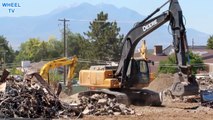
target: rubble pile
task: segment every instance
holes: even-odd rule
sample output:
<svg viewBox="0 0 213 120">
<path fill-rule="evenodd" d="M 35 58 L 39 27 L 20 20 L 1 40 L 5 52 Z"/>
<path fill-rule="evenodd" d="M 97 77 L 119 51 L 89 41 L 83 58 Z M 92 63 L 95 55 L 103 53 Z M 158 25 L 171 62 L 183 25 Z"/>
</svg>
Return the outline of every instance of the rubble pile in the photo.
<svg viewBox="0 0 213 120">
<path fill-rule="evenodd" d="M 46 87 L 41 84 L 36 83 L 30 84 L 29 85 L 30 81 L 25 80 L 21 81 L 17 81 L 13 78 L 9 78 L 5 83 L 6 83 L 6 87 L 5 91 L 2 91 L 0 95 L 1 95 L 0 100 L 0 118 L 55 118 L 72 117 L 79 116 L 81 112 L 80 113 L 81 109 L 79 108 L 75 108 L 78 106 L 71 106 L 68 104 L 61 102 L 55 95 L 50 93 Z M 4 84 L 3 82 L 1 85 Z"/>
<path fill-rule="evenodd" d="M 81 105 L 85 108 L 83 112 L 83 114 L 88 115 L 97 115 L 95 116 L 104 115 L 131 115 L 135 114 L 135 111 L 132 109 L 123 104 L 117 102 L 115 98 L 111 98 L 106 95 L 108 94 L 103 94 L 103 93 L 101 94 L 95 94 L 91 96 L 87 97 L 83 96 L 79 97 Z"/>
<path fill-rule="evenodd" d="M 213 108 L 213 79 L 212 79 L 209 77 L 205 77 L 201 78 L 197 79 L 197 80 L 199 84 L 200 89 L 201 105 L 206 107 Z"/>
<path fill-rule="evenodd" d="M 203 79 L 197 79 L 198 82 L 201 90 L 206 90 L 213 89 L 213 79 L 207 78 Z"/>
<path fill-rule="evenodd" d="M 25 75 L 23 79 L 17 79 L 14 77 L 7 77 L 9 74 L 9 72 L 5 71 L 4 72 L 0 79 L 0 118 L 17 118 L 15 119 L 22 118 L 77 118 L 81 117 L 85 114 L 86 115 L 129 115 L 135 114 L 135 111 L 123 104 L 117 102 L 115 98 L 111 98 L 106 95 L 108 94 L 95 94 L 89 97 L 82 96 L 78 98 L 79 103 L 73 103 L 69 104 L 60 100 L 57 93 L 60 91 L 56 91 L 56 95 L 52 90 L 46 81 L 37 73 L 33 73 Z"/>
</svg>

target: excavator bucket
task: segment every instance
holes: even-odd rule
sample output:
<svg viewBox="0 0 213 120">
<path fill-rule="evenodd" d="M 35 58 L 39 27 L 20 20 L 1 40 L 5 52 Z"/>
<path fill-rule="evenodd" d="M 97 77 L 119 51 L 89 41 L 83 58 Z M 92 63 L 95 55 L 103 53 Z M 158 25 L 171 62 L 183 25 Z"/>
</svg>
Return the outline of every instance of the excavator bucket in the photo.
<svg viewBox="0 0 213 120">
<path fill-rule="evenodd" d="M 195 78 L 196 77 L 190 76 L 192 77 L 188 77 L 182 74 L 178 74 L 178 73 L 174 75 L 175 77 L 175 79 L 172 86 L 171 87 L 171 94 L 174 96 L 182 96 L 197 95 L 199 92 L 199 86 Z"/>
</svg>

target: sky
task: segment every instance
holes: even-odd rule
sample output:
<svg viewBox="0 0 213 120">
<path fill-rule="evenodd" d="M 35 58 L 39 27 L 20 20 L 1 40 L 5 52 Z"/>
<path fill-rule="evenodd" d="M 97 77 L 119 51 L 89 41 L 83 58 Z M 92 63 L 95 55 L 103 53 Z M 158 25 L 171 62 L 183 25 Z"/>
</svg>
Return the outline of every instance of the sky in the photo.
<svg viewBox="0 0 213 120">
<path fill-rule="evenodd" d="M 105 3 L 107 4 L 111 4 L 119 8 L 124 7 L 134 10 L 143 15 L 148 15 L 152 12 L 158 7 L 160 6 L 168 0 L 0 0 L 0 17 L 8 16 L 12 17 L 27 16 L 35 16 L 47 14 L 54 10 L 59 8 L 70 7 L 78 5 L 85 2 L 95 5 L 99 4 L 101 7 L 101 4 Z M 212 4 L 213 6 L 213 0 L 179 0 L 179 2 L 182 8 L 184 16 L 186 20 L 186 27 L 189 28 L 193 28 L 211 35 L 213 34 L 213 22 L 212 24 L 213 18 L 213 9 Z M 17 3 L 15 7 L 3 7 L 4 2 L 5 3 Z M 164 10 L 168 10 L 168 6 L 164 8 Z"/>
</svg>

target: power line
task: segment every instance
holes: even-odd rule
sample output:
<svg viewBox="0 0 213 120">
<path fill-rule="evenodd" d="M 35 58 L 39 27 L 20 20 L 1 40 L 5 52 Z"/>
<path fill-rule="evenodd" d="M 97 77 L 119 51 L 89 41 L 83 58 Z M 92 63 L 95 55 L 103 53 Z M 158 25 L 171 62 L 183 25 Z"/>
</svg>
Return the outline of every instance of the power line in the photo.
<svg viewBox="0 0 213 120">
<path fill-rule="evenodd" d="M 90 21 L 95 22 L 110 22 L 123 23 L 136 23 L 139 21 L 132 21 L 134 20 L 130 21 L 126 21 L 114 20 L 106 20 L 108 21 L 102 20 L 97 20 L 93 21 L 95 20 L 83 19 L 70 19 L 70 21 L 79 22 L 92 22 Z"/>
</svg>

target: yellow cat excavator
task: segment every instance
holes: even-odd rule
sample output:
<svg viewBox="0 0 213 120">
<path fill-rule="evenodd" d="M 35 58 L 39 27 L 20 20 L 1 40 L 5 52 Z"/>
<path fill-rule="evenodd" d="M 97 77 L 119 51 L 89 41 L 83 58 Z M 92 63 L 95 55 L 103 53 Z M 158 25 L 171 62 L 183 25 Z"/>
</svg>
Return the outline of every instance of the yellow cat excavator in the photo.
<svg viewBox="0 0 213 120">
<path fill-rule="evenodd" d="M 168 21 L 172 31 L 173 39 L 173 44 L 175 49 L 175 53 L 178 69 L 179 67 L 179 72 L 175 73 L 174 77 L 173 84 L 170 88 L 171 96 L 183 96 L 194 95 L 198 94 L 199 88 L 198 84 L 192 74 L 191 69 L 188 58 L 188 47 L 185 28 L 183 21 L 183 16 L 181 8 L 179 4 L 178 0 L 169 0 L 158 8 L 152 13 L 142 21 L 137 23 L 127 34 L 124 38 L 122 44 L 123 42 L 122 52 L 120 60 L 118 66 L 107 66 L 109 65 L 101 66 L 93 66 L 88 70 L 81 70 L 79 75 L 80 85 L 83 86 L 104 88 L 108 89 L 94 90 L 86 91 L 78 94 L 86 96 L 97 93 L 105 93 L 116 98 L 118 102 L 129 104 L 138 104 L 142 103 L 150 105 L 160 105 L 162 100 L 161 94 L 156 92 L 144 89 L 140 85 L 149 83 L 150 79 L 149 69 L 148 65 L 147 60 L 143 59 L 137 59 L 133 57 L 135 49 L 139 41 L 152 32 L 161 26 Z M 169 10 L 164 12 L 156 17 L 152 17 L 163 7 L 169 3 Z"/>
<path fill-rule="evenodd" d="M 73 79 L 74 73 L 74 71 L 78 60 L 76 56 L 74 56 L 70 58 L 66 58 L 66 57 L 51 61 L 45 64 L 40 71 L 40 75 L 41 75 L 43 79 L 47 80 L 49 84 L 49 71 L 52 69 L 67 65 L 69 65 L 69 69 L 67 79 L 69 80 L 66 83 L 67 86 L 69 82 L 70 84 L 72 77 Z"/>
</svg>

